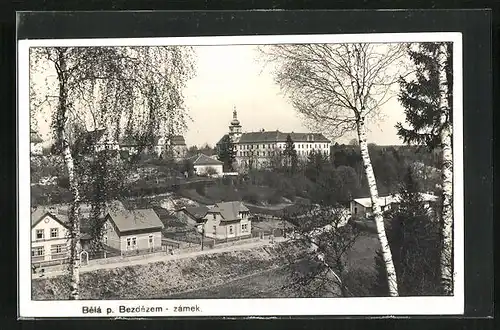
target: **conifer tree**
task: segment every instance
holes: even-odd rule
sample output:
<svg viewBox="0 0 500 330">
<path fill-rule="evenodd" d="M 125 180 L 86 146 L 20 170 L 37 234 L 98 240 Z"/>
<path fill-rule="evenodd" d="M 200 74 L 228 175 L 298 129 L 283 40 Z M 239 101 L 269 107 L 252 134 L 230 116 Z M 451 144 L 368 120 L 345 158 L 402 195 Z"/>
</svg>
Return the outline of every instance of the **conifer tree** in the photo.
<svg viewBox="0 0 500 330">
<path fill-rule="evenodd" d="M 403 296 L 436 295 L 440 293 L 440 270 L 439 223 L 433 217 L 433 212 L 430 207 L 426 207 L 419 191 L 421 186 L 414 179 L 411 168 L 409 168 L 403 185 L 400 190 L 398 207 L 387 213 L 387 235 L 392 252 L 397 275 L 399 294 Z M 377 294 L 383 292 L 386 288 L 384 277 L 385 268 L 381 265 L 378 254 L 376 261 L 378 284 Z"/>
<path fill-rule="evenodd" d="M 441 278 L 443 289 L 446 294 L 453 294 L 453 255 L 452 251 L 453 237 L 453 219 L 452 196 L 453 185 L 452 178 L 452 118 L 453 100 L 452 43 L 423 43 L 418 45 L 417 49 L 409 49 L 409 54 L 416 67 L 415 79 L 407 81 L 403 77 L 400 81 L 401 91 L 399 98 L 405 109 L 406 123 L 410 127 L 404 127 L 402 123 L 397 123 L 398 134 L 404 139 L 405 143 L 414 143 L 427 146 L 431 150 L 442 149 L 442 188 L 441 233 L 442 237 L 441 244 Z"/>
<path fill-rule="evenodd" d="M 234 165 L 236 154 L 235 148 L 233 143 L 229 135 L 225 135 L 227 136 L 224 136 L 217 150 L 218 160 L 223 161 L 224 171 L 230 171 L 230 172 L 234 171 Z"/>
<path fill-rule="evenodd" d="M 291 174 L 295 174 L 297 170 L 298 162 L 297 152 L 295 149 L 294 143 L 290 135 L 291 134 L 288 134 L 286 139 L 286 143 L 285 148 L 283 153 L 285 162 L 285 166 L 289 172 Z"/>
</svg>

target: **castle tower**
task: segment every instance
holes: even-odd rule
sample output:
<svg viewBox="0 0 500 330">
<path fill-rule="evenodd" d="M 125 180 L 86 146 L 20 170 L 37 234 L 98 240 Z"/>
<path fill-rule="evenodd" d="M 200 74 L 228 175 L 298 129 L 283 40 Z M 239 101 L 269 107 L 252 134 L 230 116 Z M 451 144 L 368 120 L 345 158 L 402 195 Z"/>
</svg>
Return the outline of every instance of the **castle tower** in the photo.
<svg viewBox="0 0 500 330">
<path fill-rule="evenodd" d="M 233 118 L 230 124 L 229 129 L 229 135 L 233 142 L 233 143 L 237 143 L 239 140 L 241 136 L 242 132 L 242 128 L 239 121 L 237 117 L 237 112 L 235 106 L 233 109 Z"/>
</svg>

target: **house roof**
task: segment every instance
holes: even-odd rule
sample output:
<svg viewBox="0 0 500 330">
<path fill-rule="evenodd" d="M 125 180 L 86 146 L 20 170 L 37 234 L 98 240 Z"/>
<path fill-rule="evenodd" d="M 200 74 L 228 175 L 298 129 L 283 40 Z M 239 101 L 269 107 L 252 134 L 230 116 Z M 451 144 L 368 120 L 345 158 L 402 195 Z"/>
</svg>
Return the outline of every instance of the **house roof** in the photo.
<svg viewBox="0 0 500 330">
<path fill-rule="evenodd" d="M 398 194 L 393 194 L 395 195 L 384 196 L 380 196 L 378 200 L 379 204 L 379 205 L 384 206 L 394 203 L 399 203 L 400 199 L 400 195 Z M 367 197 L 368 198 L 361 198 L 355 199 L 353 200 L 366 208 L 370 208 L 372 206 L 371 202 L 371 198 Z M 421 198 L 425 202 L 433 202 L 437 201 L 438 197 L 434 195 L 425 193 L 420 193 Z"/>
<path fill-rule="evenodd" d="M 68 226 L 69 220 L 68 216 L 59 212 L 58 209 L 44 206 L 40 206 L 31 212 L 31 227 L 33 227 L 39 223 L 45 215 L 49 215 L 54 219 L 66 227 Z"/>
<path fill-rule="evenodd" d="M 311 142 L 332 143 L 323 134 L 319 133 L 288 133 L 277 131 L 268 131 L 250 132 L 242 133 L 238 143 L 267 143 L 286 142 L 287 136 L 290 135 L 291 139 L 295 142 Z M 227 134 L 219 141 L 219 145 L 222 140 Z"/>
<path fill-rule="evenodd" d="M 133 137 L 129 135 L 127 135 L 122 138 L 119 144 L 122 146 L 135 146 L 139 145 L 138 141 Z"/>
<path fill-rule="evenodd" d="M 214 207 L 208 210 L 208 213 L 220 213 L 224 221 L 232 221 L 240 219 L 239 212 L 249 212 L 249 210 L 242 202 L 236 201 L 230 202 L 224 202 L 215 204 Z"/>
<path fill-rule="evenodd" d="M 140 209 L 132 210 L 118 209 L 114 209 L 109 211 L 108 215 L 116 226 L 119 232 L 123 233 L 124 232 L 137 230 L 158 229 L 162 229 L 164 226 L 157 214 L 153 209 Z"/>
<path fill-rule="evenodd" d="M 33 143 L 40 143 L 44 141 L 42 139 L 36 131 L 30 131 L 30 142 Z"/>
<path fill-rule="evenodd" d="M 95 143 L 96 142 L 100 141 L 103 137 L 106 131 L 106 128 L 100 128 L 92 131 L 87 131 L 86 133 L 86 137 L 87 141 L 91 142 L 90 141 Z"/>
<path fill-rule="evenodd" d="M 197 219 L 202 219 L 206 215 L 209 210 L 209 208 L 205 206 L 199 206 L 197 207 L 185 207 L 181 210 L 183 210 L 194 218 Z"/>
<path fill-rule="evenodd" d="M 182 145 L 182 146 L 186 145 L 186 143 L 184 137 L 181 135 L 175 135 L 170 138 L 170 144 L 173 145 Z"/>
<path fill-rule="evenodd" d="M 199 154 L 189 158 L 190 161 L 192 161 L 193 166 L 212 165 L 212 166 L 217 165 L 223 165 L 223 162 L 220 161 L 209 156 L 199 153 Z"/>
</svg>

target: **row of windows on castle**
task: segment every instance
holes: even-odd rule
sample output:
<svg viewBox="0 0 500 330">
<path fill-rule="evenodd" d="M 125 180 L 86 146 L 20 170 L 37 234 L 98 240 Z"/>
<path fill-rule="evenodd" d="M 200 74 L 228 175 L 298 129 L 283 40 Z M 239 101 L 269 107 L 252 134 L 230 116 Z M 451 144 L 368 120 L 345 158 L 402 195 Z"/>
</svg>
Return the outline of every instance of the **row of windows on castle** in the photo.
<svg viewBox="0 0 500 330">
<path fill-rule="evenodd" d="M 274 156 L 275 152 L 274 151 L 270 151 L 266 153 L 266 151 L 256 151 L 255 153 L 252 151 L 240 151 L 236 154 L 237 156 L 246 157 L 255 156 L 260 157 L 258 156 L 267 157 Z M 297 155 L 305 156 L 311 154 L 313 150 L 297 150 Z M 328 151 L 325 150 L 323 153 L 326 157 L 328 155 Z"/>
<path fill-rule="evenodd" d="M 240 145 L 235 145 L 235 148 L 241 150 L 248 150 L 259 149 L 259 145 L 263 147 L 260 149 L 273 149 L 275 148 L 274 144 L 238 144 Z M 295 143 L 294 146 L 298 149 L 328 149 L 329 145 L 327 144 L 301 144 Z M 284 149 L 286 148 L 286 144 L 278 144 L 278 148 L 280 149 Z"/>
</svg>

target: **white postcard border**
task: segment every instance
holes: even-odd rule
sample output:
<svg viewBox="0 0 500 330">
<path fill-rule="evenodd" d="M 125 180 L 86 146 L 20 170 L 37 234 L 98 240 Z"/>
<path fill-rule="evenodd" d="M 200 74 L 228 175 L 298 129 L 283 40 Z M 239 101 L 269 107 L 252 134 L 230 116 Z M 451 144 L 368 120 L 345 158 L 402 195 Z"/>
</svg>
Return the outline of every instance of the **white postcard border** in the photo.
<svg viewBox="0 0 500 330">
<path fill-rule="evenodd" d="M 52 39 L 18 40 L 18 183 L 19 202 L 18 207 L 18 290 L 19 316 L 23 318 L 40 317 L 140 317 L 163 316 L 269 316 L 292 315 L 369 315 L 373 316 L 394 315 L 458 315 L 464 313 L 464 227 L 463 138 L 462 34 L 453 32 L 437 32 L 433 33 L 407 33 L 320 35 L 227 36 L 206 37 L 141 38 L 85 39 Z M 249 45 L 291 43 L 328 43 L 361 42 L 386 43 L 401 42 L 441 42 L 453 42 L 454 98 L 453 132 L 454 214 L 454 258 L 455 272 L 454 281 L 455 295 L 451 297 L 410 297 L 336 298 L 224 299 L 139 300 L 47 301 L 31 301 L 30 204 L 30 158 L 29 81 L 29 48 L 49 46 L 126 46 L 187 45 L 195 46 L 212 45 Z M 84 307 L 99 307 L 101 313 L 83 313 Z M 131 310 L 120 313 L 120 305 Z M 146 307 L 161 307 L 149 312 Z M 179 311 L 174 310 L 180 306 L 187 307 Z"/>
</svg>

